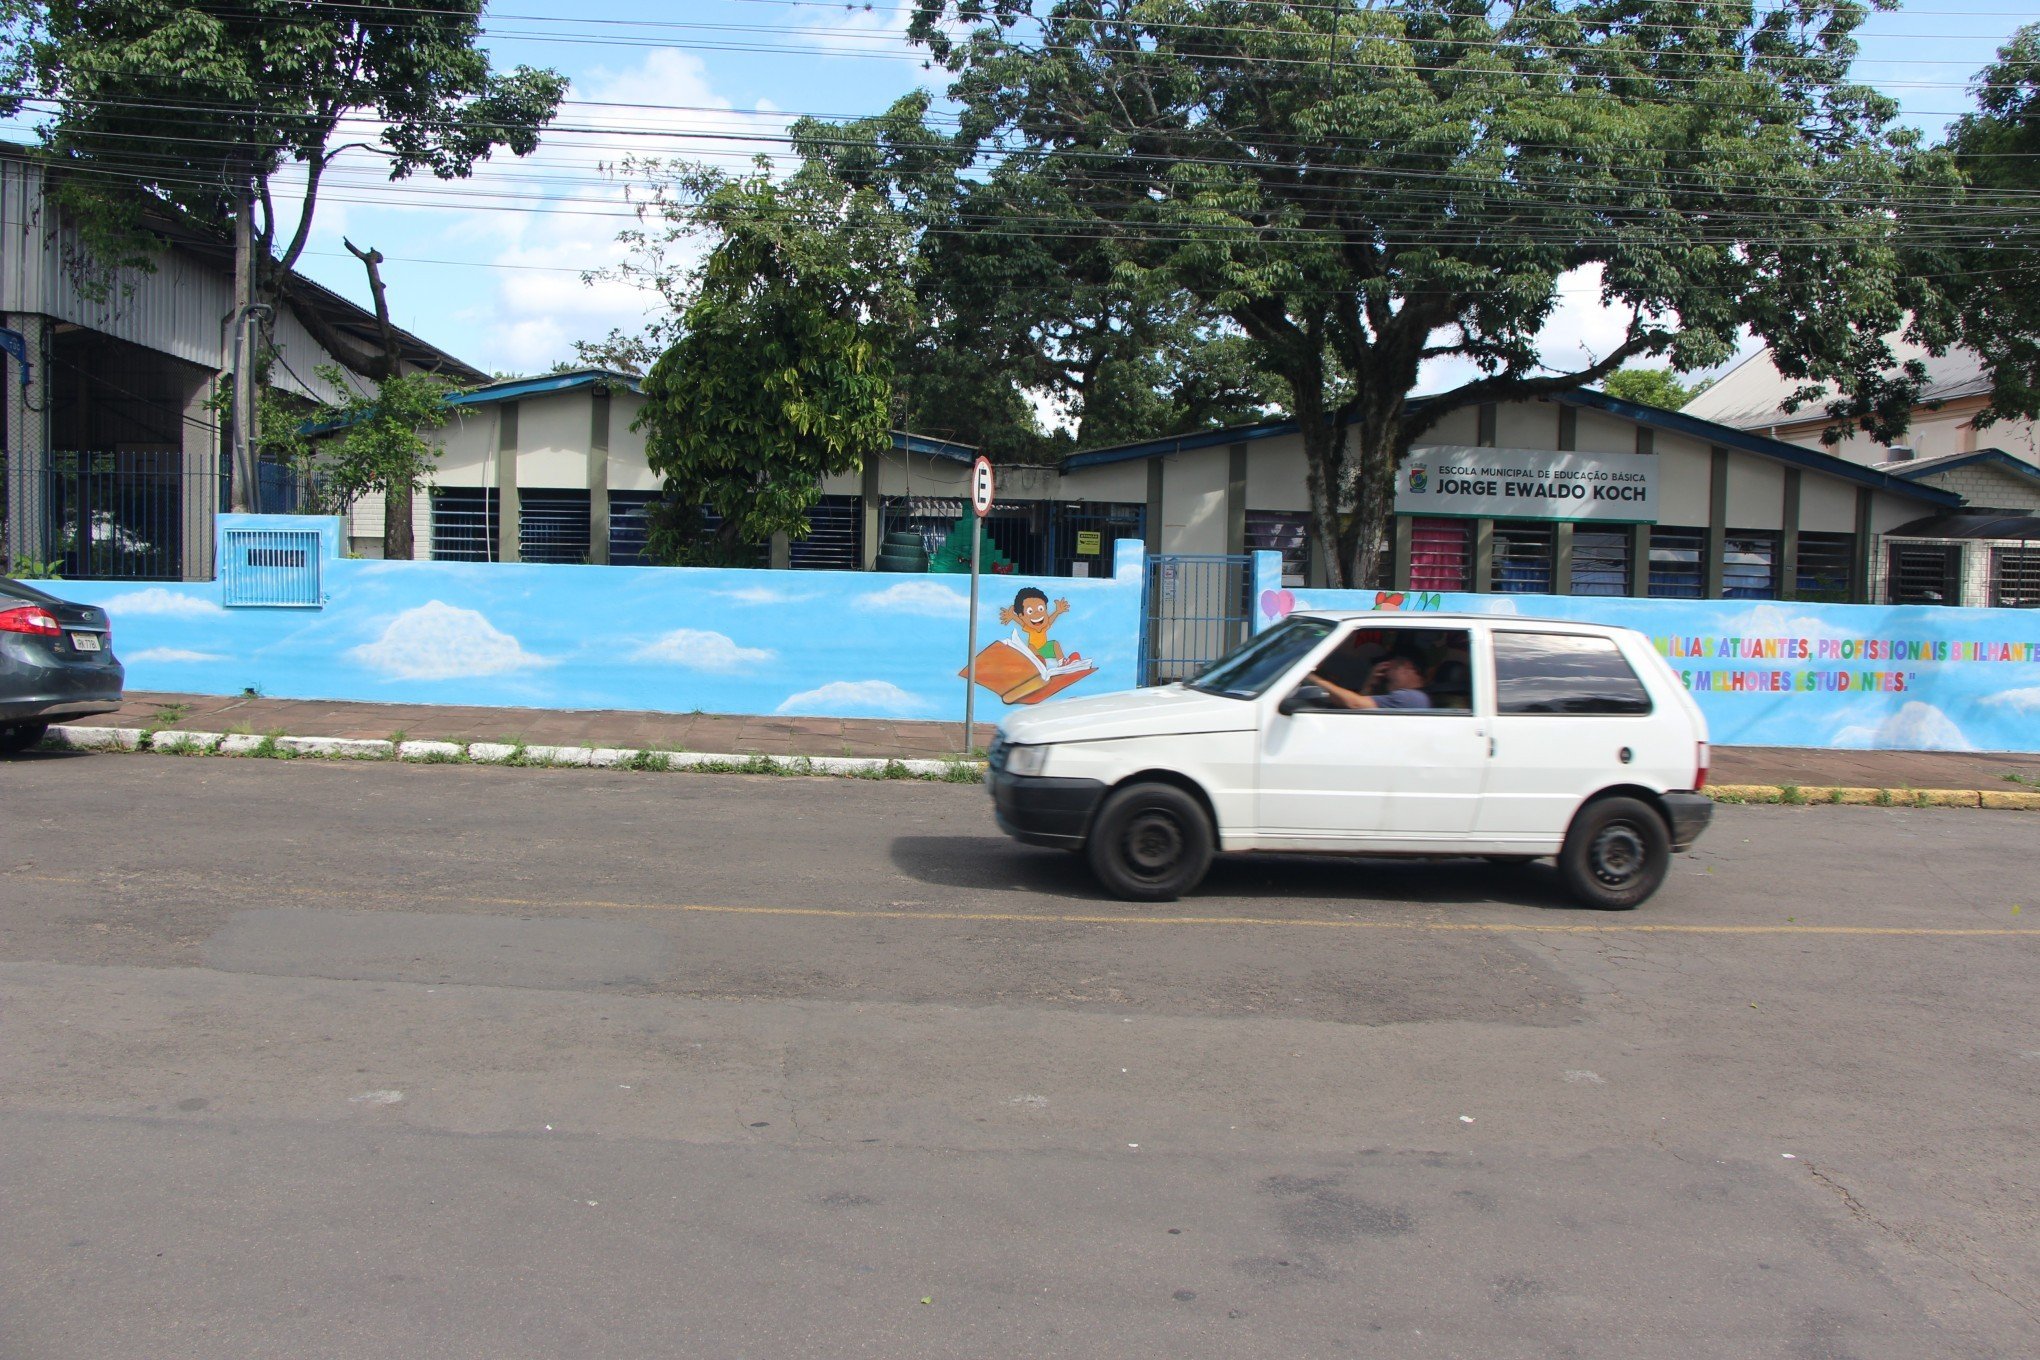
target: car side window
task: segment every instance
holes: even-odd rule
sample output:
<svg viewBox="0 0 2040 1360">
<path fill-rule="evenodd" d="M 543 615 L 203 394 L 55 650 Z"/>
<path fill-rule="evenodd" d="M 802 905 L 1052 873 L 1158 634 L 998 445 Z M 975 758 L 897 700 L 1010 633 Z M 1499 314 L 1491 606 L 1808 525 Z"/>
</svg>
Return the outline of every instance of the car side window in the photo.
<svg viewBox="0 0 2040 1360">
<path fill-rule="evenodd" d="M 1649 693 L 1612 638 L 1497 630 L 1493 635 L 1498 713 L 1503 715 L 1648 714 L 1653 710 Z"/>
<path fill-rule="evenodd" d="M 1386 713 L 1470 714 L 1472 706 L 1471 634 L 1467 629 L 1397 628 L 1362 628 L 1349 634 L 1315 666 L 1307 681 L 1326 690 L 1330 698 L 1313 706 L 1328 711 Z"/>
</svg>

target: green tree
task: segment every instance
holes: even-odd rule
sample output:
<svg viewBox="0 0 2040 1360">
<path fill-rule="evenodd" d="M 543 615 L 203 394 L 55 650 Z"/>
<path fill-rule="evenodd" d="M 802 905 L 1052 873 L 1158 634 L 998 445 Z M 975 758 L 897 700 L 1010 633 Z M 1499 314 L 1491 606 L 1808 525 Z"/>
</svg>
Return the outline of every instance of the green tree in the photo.
<svg viewBox="0 0 2040 1360">
<path fill-rule="evenodd" d="M 1915 338 L 1944 343 L 1940 308 L 1901 264 L 1892 209 L 1942 170 L 1893 124 L 1893 102 L 1847 79 L 1866 5 L 1843 0 L 1794 0 L 1758 11 L 1745 0 L 1387 0 L 1350 6 L 1311 0 L 920 0 L 911 33 L 957 76 L 949 95 L 963 107 L 962 142 L 1007 175 L 1046 175 L 1070 206 L 1050 219 L 976 223 L 994 239 L 1109 245 L 1116 280 L 1148 296 L 1180 291 L 1254 341 L 1263 369 L 1281 378 L 1305 444 L 1314 536 L 1335 584 L 1379 580 L 1395 470 L 1414 441 L 1453 410 L 1596 383 L 1635 358 L 1666 355 L 1681 370 L 1724 360 L 1744 326 L 1766 338 L 1787 376 L 1855 392 L 1872 419 L 1898 419 L 1924 374 L 1892 367 L 1882 336 L 1912 320 Z M 1547 370 L 1537 342 L 1563 276 L 1598 265 L 1602 301 L 1629 314 L 1627 333 L 1607 354 L 1568 373 Z M 1443 359 L 1472 375 L 1418 404 L 1410 399 L 1428 365 Z"/>
<path fill-rule="evenodd" d="M 776 182 L 763 164 L 742 178 L 695 166 L 656 167 L 659 228 L 645 238 L 639 265 L 684 308 L 668 323 L 678 334 L 642 380 L 647 402 L 637 423 L 646 433 L 648 463 L 665 479 L 663 503 L 651 516 L 648 549 L 660 560 L 682 565 L 744 561 L 776 532 L 804 539 L 823 477 L 856 470 L 889 447 L 894 348 L 911 323 L 912 297 L 906 280 L 911 244 L 899 218 L 881 197 L 811 173 Z M 711 247 L 697 267 L 678 279 L 662 264 L 669 247 L 702 237 Z"/>
<path fill-rule="evenodd" d="M 1712 385 L 1712 380 L 1704 379 L 1690 385 L 1683 383 L 1676 374 L 1664 369 L 1640 368 L 1624 368 L 1608 375 L 1600 384 L 1602 390 L 1614 397 L 1666 410 L 1679 410 Z"/>
<path fill-rule="evenodd" d="M 1928 213 L 1921 233 L 1955 241 L 1948 249 L 1930 243 L 1922 253 L 1921 268 L 1943 275 L 1958 312 L 1959 339 L 1983 356 L 1993 381 L 1992 400 L 1977 422 L 1984 426 L 2002 418 L 2040 418 L 2040 223 L 2033 204 L 2040 200 L 2040 23 L 2019 28 L 1973 84 L 1978 111 L 1957 121 L 1948 143 L 1968 184 L 1961 232 L 1951 234 Z"/>
<path fill-rule="evenodd" d="M 381 494 L 384 507 L 383 554 L 388 560 L 409 560 L 414 556 L 413 507 L 418 489 L 428 485 L 441 450 L 421 433 L 445 426 L 451 414 L 446 400 L 460 390 L 432 374 L 396 374 L 383 379 L 373 393 L 355 393 L 339 406 L 326 408 L 315 417 L 317 433 L 305 434 L 299 412 L 276 406 L 266 446 L 305 473 L 312 490 L 312 508 L 329 513 L 344 513 L 367 494 Z M 336 366 L 321 366 L 320 376 L 342 391 L 352 391 L 345 373 Z"/>
</svg>

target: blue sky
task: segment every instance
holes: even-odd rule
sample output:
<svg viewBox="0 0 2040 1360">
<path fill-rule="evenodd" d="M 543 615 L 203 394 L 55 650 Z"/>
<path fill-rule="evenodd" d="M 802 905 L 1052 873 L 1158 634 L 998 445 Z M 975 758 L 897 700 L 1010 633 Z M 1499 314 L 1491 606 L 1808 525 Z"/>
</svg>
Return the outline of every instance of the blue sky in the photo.
<svg viewBox="0 0 2040 1360">
<path fill-rule="evenodd" d="M 571 357 L 572 341 L 642 324 L 649 300 L 616 284 L 588 286 L 579 273 L 617 260 L 616 232 L 629 225 L 621 189 L 604 181 L 600 167 L 628 153 L 690 156 L 733 166 L 764 150 L 795 113 L 853 115 L 880 110 L 895 97 L 935 78 L 902 39 L 910 0 L 879 0 L 851 5 L 812 0 L 492 0 L 488 41 L 499 65 L 549 65 L 572 78 L 572 101 L 533 158 L 502 158 L 469 182 L 384 185 L 369 161 L 344 163 L 322 204 L 304 271 L 358 301 L 368 298 L 362 271 L 342 246 L 342 237 L 382 250 L 397 322 L 487 371 L 532 372 Z M 1934 133 L 1971 103 L 1963 87 L 2021 21 L 2034 17 L 2032 0 L 1916 0 L 1899 11 L 1872 16 L 1858 74 L 1901 99 L 1909 121 Z M 1613 343 L 1622 323 L 1599 308 L 1592 279 L 1575 278 L 1546 334 L 1548 357 L 1559 363 Z"/>
</svg>

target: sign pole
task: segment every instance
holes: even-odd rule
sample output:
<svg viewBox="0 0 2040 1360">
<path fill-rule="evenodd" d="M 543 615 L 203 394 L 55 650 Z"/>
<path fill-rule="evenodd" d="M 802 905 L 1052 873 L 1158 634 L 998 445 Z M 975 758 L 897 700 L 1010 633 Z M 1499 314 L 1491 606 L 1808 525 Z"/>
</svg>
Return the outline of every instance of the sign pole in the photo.
<svg viewBox="0 0 2040 1360">
<path fill-rule="evenodd" d="M 975 750 L 974 703 L 976 683 L 977 629 L 980 591 L 981 549 L 985 518 L 992 506 L 994 485 L 992 467 L 988 460 L 981 456 L 974 461 L 972 473 L 972 508 L 973 512 L 970 571 L 968 637 L 967 645 L 964 755 L 968 757 Z"/>
</svg>

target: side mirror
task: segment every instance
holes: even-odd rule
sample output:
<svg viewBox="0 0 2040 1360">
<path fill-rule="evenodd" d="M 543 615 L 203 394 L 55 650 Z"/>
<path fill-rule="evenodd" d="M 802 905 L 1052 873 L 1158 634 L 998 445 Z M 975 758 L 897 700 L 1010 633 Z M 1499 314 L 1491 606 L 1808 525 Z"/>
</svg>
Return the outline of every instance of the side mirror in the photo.
<svg viewBox="0 0 2040 1360">
<path fill-rule="evenodd" d="M 1299 711 L 1324 709 L 1331 706 L 1331 693 L 1321 686 L 1304 682 L 1278 704 L 1278 711 L 1284 715 L 1293 715 Z"/>
</svg>

